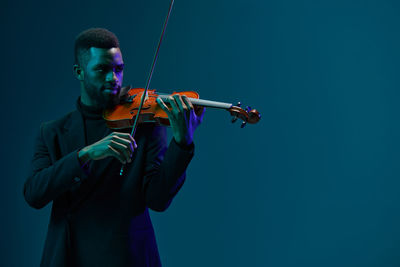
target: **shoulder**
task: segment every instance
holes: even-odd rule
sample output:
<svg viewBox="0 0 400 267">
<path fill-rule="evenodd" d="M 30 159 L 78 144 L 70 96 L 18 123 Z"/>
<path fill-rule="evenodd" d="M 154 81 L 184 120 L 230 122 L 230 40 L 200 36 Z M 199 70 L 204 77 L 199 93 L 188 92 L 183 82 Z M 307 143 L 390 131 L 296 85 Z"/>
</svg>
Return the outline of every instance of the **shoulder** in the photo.
<svg viewBox="0 0 400 267">
<path fill-rule="evenodd" d="M 74 110 L 57 119 L 48 121 L 41 124 L 40 129 L 42 133 L 54 132 L 56 130 L 62 130 L 62 129 L 67 127 L 74 118 L 75 117 L 78 115 L 80 115 L 79 112 L 80 111 Z"/>
</svg>

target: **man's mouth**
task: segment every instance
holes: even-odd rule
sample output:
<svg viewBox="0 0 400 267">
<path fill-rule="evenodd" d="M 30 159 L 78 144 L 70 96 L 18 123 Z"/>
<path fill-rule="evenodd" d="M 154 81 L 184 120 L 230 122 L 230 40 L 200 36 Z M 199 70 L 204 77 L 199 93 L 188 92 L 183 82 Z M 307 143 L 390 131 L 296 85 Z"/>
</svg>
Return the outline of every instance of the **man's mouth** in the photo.
<svg viewBox="0 0 400 267">
<path fill-rule="evenodd" d="M 119 87 L 104 87 L 103 92 L 107 94 L 111 94 L 115 95 L 118 94 L 121 88 Z"/>
</svg>

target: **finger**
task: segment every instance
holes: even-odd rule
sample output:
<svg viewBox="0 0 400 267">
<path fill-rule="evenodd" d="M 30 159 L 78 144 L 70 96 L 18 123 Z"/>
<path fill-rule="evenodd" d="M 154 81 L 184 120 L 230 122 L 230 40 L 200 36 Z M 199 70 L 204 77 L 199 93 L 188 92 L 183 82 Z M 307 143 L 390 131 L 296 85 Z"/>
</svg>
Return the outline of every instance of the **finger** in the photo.
<svg viewBox="0 0 400 267">
<path fill-rule="evenodd" d="M 122 137 L 115 135 L 112 140 L 114 140 L 116 142 L 121 143 L 127 146 L 128 146 L 131 155 L 134 151 L 134 146 L 136 145 L 134 140 L 130 138 L 129 139 L 130 134 L 123 136 Z M 131 141 L 133 140 L 133 142 Z"/>
<path fill-rule="evenodd" d="M 175 95 L 173 95 L 175 102 L 176 102 L 179 109 L 179 111 L 183 112 L 183 111 L 188 109 L 188 108 L 184 102 L 183 103 L 182 96 L 178 94 Z"/>
<path fill-rule="evenodd" d="M 170 104 L 172 109 L 172 113 L 175 114 L 179 113 L 179 109 L 174 97 L 170 96 L 168 98 L 169 105 Z"/>
<path fill-rule="evenodd" d="M 122 156 L 126 162 L 127 161 L 130 162 L 131 160 L 131 154 L 127 145 L 122 144 L 117 142 L 113 140 L 111 140 L 110 144 L 112 148 L 116 149 Z"/>
<path fill-rule="evenodd" d="M 137 145 L 135 140 L 132 136 L 132 135 L 128 133 L 114 132 L 115 134 L 116 135 L 123 138 L 127 139 L 128 141 L 132 143 L 134 148 L 137 148 Z"/>
<path fill-rule="evenodd" d="M 118 151 L 110 145 L 108 145 L 109 150 L 108 151 L 108 155 L 112 156 L 119 160 L 122 164 L 126 164 L 126 162 L 120 152 Z"/>
<path fill-rule="evenodd" d="M 182 99 L 187 107 L 191 110 L 194 109 L 193 105 L 187 96 L 183 95 L 182 98 Z"/>
<path fill-rule="evenodd" d="M 129 148 L 129 146 L 123 144 L 116 141 L 111 140 L 111 141 L 110 145 L 119 152 L 122 156 L 124 160 L 130 162 L 131 160 L 131 156 L 132 154 Z"/>
<path fill-rule="evenodd" d="M 128 136 L 127 135 L 123 135 L 119 134 L 120 135 L 114 134 L 110 140 L 110 142 L 115 142 L 121 144 L 122 144 L 129 150 L 129 154 L 130 156 L 132 155 L 134 150 L 132 142 Z"/>
<path fill-rule="evenodd" d="M 133 137 L 128 133 L 122 132 L 113 132 L 112 134 L 113 136 L 117 136 L 122 137 L 127 139 L 131 139 L 131 141 L 134 141 Z"/>
<path fill-rule="evenodd" d="M 168 116 L 168 118 L 170 113 L 171 115 L 171 113 L 169 109 L 163 100 L 159 97 L 158 96 L 156 100 L 157 102 L 161 108 Z"/>
</svg>

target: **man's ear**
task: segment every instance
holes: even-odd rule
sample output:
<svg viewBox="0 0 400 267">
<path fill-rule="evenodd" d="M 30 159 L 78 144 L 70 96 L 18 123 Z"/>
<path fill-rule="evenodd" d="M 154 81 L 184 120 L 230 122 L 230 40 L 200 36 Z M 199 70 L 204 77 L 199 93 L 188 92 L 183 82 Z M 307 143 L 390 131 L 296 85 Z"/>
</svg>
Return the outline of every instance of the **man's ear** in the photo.
<svg viewBox="0 0 400 267">
<path fill-rule="evenodd" d="M 73 71 L 75 76 L 79 81 L 83 81 L 84 79 L 84 70 L 79 65 L 75 64 L 74 66 L 73 64 Z"/>
</svg>

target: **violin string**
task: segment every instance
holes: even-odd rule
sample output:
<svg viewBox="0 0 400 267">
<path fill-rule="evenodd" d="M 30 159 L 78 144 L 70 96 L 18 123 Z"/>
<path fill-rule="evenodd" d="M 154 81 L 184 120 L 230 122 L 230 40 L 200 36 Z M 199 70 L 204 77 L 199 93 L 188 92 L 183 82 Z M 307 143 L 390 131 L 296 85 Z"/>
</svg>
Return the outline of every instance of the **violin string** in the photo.
<svg viewBox="0 0 400 267">
<path fill-rule="evenodd" d="M 142 95 L 141 100 L 134 123 L 132 128 L 131 135 L 133 138 L 135 135 L 136 131 L 140 113 L 144 103 L 147 93 L 153 74 L 156 62 L 157 62 L 159 52 L 162 41 L 164 37 L 165 32 L 168 22 L 172 9 L 175 0 L 171 0 L 168 12 L 164 22 L 163 28 L 160 37 L 153 59 L 152 65 L 147 79 L 146 86 Z M 124 166 L 122 164 L 120 172 L 120 176 L 124 175 L 123 174 Z"/>
</svg>

